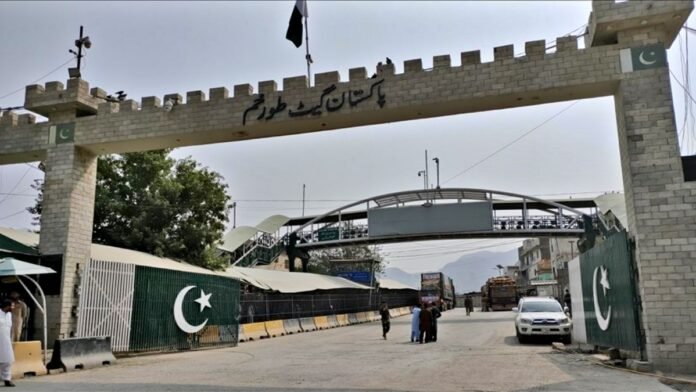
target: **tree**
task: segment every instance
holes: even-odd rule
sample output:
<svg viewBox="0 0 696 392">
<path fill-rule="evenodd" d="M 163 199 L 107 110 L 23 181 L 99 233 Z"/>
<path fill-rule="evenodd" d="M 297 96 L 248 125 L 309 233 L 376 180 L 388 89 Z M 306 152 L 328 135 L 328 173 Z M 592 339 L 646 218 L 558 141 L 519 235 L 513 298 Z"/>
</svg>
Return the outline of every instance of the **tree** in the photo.
<svg viewBox="0 0 696 392">
<path fill-rule="evenodd" d="M 216 255 L 214 245 L 222 237 L 228 215 L 230 197 L 226 193 L 227 186 L 219 174 L 202 167 L 190 157 L 177 161 L 168 156 L 170 150 L 160 150 L 99 157 L 98 163 L 93 228 L 93 241 L 97 243 L 137 250 L 163 257 L 167 257 L 210 268 L 223 268 L 224 260 Z M 43 195 L 43 181 L 37 181 L 33 188 L 40 190 L 35 205 L 27 209 L 35 215 L 35 223 L 40 220 Z"/>
<path fill-rule="evenodd" d="M 310 261 L 308 267 L 309 272 L 324 274 L 331 274 L 331 260 L 371 260 L 375 261 L 374 266 L 374 273 L 377 274 L 383 272 L 386 266 L 386 262 L 381 254 L 379 246 L 356 245 L 337 248 L 332 248 L 316 250 L 310 252 Z M 369 261 L 360 266 L 369 271 Z"/>
</svg>

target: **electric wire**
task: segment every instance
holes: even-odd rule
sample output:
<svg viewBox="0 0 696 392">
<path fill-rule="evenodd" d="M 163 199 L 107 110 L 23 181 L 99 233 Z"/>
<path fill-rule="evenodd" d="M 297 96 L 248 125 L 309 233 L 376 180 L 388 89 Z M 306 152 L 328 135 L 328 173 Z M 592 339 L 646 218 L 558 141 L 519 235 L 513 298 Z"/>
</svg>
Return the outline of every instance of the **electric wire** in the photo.
<svg viewBox="0 0 696 392">
<path fill-rule="evenodd" d="M 35 80 L 29 83 L 30 84 L 36 83 L 37 82 L 47 77 L 56 72 L 69 63 L 75 59 L 74 55 L 73 57 L 72 57 L 68 60 L 57 67 L 46 74 Z M 27 87 L 22 87 L 18 89 L 1 96 L 0 95 L 0 99 L 3 99 L 22 91 Z"/>
<path fill-rule="evenodd" d="M 501 147 L 485 157 L 461 171 L 459 173 L 443 182 L 445 184 L 455 179 L 473 169 L 504 150 L 511 146 L 542 127 L 546 124 L 562 114 L 581 101 L 574 101 L 569 105 L 564 108 L 552 116 L 548 118 L 538 125 L 534 127 L 515 139 Z"/>
<path fill-rule="evenodd" d="M 32 168 L 27 168 L 23 175 L 21 177 L 12 188 L 4 198 L 0 200 L 0 204 L 1 204 L 7 200 L 10 197 L 9 194 L 12 194 L 20 184 L 22 181 L 24 179 L 31 169 Z"/>
</svg>

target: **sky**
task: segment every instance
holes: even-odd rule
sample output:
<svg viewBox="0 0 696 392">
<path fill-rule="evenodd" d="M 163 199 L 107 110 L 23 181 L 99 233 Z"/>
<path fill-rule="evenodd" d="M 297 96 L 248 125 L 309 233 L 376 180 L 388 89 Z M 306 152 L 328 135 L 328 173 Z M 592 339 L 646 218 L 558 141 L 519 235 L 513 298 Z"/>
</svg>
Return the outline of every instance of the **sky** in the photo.
<svg viewBox="0 0 696 392">
<path fill-rule="evenodd" d="M 306 215 L 318 214 L 359 199 L 390 192 L 422 188 L 423 181 L 417 174 L 424 167 L 424 150 L 440 160 L 441 186 L 482 188 L 558 198 L 591 196 L 612 191 L 623 191 L 613 99 L 606 97 L 579 101 L 354 128 L 301 135 L 174 149 L 174 158 L 190 157 L 223 176 L 236 207 L 236 226 L 253 225 L 273 214 L 302 215 L 302 186 L 306 184 Z M 93 44 L 84 58 L 83 79 L 111 93 L 123 89 L 132 99 L 220 87 L 269 80 L 275 80 L 282 87 L 282 78 L 306 74 L 304 47 L 296 48 L 284 38 L 294 1 L 242 2 L 2 2 L 0 9 L 0 107 L 22 106 L 25 85 L 57 80 L 65 83 L 74 42 L 82 25 Z M 591 10 L 590 1 L 554 2 L 467 2 L 309 1 L 310 51 L 314 60 L 312 73 L 338 70 L 345 81 L 350 68 L 366 66 L 371 73 L 377 63 L 390 56 L 400 73 L 405 60 L 422 58 L 424 69 L 432 66 L 432 56 L 450 54 L 454 66 L 460 64 L 459 52 L 481 49 L 482 61 L 492 61 L 494 47 L 514 43 L 516 55 L 524 51 L 524 42 L 543 39 L 549 43 L 559 36 L 582 31 Z M 434 270 L 458 258 L 464 251 L 507 249 L 521 245 L 509 240 L 443 241 L 384 246 L 389 265 L 411 272 Z M 0 166 L 0 226 L 33 230 L 31 215 L 23 210 L 35 201 L 31 184 L 43 173 L 26 164 Z M 671 81 L 679 129 L 687 112 L 682 154 L 696 153 L 692 113 L 681 87 Z M 696 36 L 684 30 L 669 52 L 670 67 L 681 83 L 688 86 L 684 69 Z M 528 135 L 495 154 L 502 147 L 530 131 Z M 693 15 L 687 24 L 695 25 Z"/>
</svg>

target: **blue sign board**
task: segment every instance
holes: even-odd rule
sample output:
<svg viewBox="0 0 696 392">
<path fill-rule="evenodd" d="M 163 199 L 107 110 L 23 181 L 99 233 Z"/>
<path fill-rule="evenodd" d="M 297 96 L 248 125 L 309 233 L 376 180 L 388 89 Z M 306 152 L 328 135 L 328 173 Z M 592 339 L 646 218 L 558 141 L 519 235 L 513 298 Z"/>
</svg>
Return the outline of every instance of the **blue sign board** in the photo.
<svg viewBox="0 0 696 392">
<path fill-rule="evenodd" d="M 351 272 L 340 272 L 336 273 L 336 276 L 340 277 L 359 283 L 369 285 L 372 281 L 371 273 L 368 271 L 355 271 Z"/>
</svg>

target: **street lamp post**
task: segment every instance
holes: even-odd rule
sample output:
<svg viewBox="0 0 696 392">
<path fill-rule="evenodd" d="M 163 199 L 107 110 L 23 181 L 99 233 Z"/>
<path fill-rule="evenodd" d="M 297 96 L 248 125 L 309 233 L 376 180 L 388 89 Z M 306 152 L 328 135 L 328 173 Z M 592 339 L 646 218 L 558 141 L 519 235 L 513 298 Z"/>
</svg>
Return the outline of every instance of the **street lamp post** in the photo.
<svg viewBox="0 0 696 392">
<path fill-rule="evenodd" d="M 437 184 L 436 189 L 440 189 L 439 176 L 439 158 L 435 157 L 437 158 L 433 158 L 433 162 L 434 160 L 436 164 L 436 172 Z"/>
<path fill-rule="evenodd" d="M 232 210 L 233 208 L 233 228 L 236 228 L 236 208 L 237 204 L 238 203 L 234 202 L 231 205 Z"/>
<path fill-rule="evenodd" d="M 424 180 L 424 189 L 426 190 L 428 189 L 427 182 L 426 171 L 424 170 L 422 170 L 418 172 L 418 176 L 420 177 L 422 176 Z"/>
</svg>

